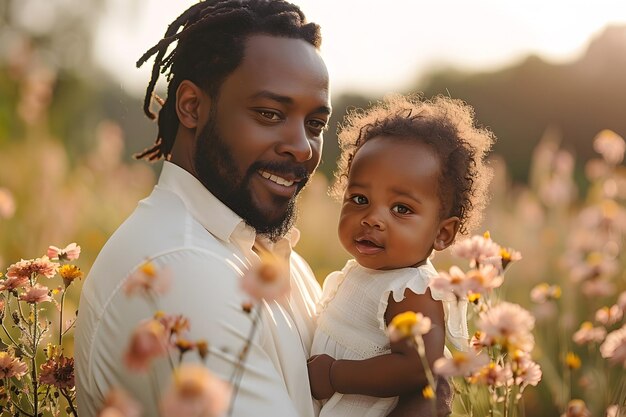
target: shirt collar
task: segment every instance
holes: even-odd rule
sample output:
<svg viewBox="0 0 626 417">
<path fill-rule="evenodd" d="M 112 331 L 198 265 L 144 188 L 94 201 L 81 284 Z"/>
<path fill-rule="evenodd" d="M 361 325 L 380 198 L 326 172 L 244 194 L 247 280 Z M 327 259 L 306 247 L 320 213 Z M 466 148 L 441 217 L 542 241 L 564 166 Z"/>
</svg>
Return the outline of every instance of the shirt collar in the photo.
<svg viewBox="0 0 626 417">
<path fill-rule="evenodd" d="M 179 196 L 193 217 L 208 231 L 222 241 L 238 242 L 242 248 L 251 249 L 256 238 L 256 233 L 253 228 L 246 224 L 244 220 L 212 194 L 199 180 L 186 170 L 171 162 L 165 160 L 158 182 L 157 187 L 169 190 Z M 267 242 L 266 246 L 270 246 L 274 248 L 281 248 L 281 252 L 289 252 L 299 239 L 300 233 L 296 228 L 292 228 L 284 237 L 274 244 Z"/>
</svg>

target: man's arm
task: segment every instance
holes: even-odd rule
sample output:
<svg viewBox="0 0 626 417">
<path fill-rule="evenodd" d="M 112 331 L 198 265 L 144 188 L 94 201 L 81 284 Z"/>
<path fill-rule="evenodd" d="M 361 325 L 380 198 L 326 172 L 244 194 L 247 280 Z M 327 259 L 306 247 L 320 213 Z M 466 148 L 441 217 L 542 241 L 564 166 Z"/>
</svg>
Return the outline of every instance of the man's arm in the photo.
<svg viewBox="0 0 626 417">
<path fill-rule="evenodd" d="M 123 354 L 128 344 L 130 333 L 141 320 L 151 318 L 157 309 L 169 315 L 182 315 L 189 319 L 191 329 L 187 337 L 192 341 L 203 339 L 208 342 L 210 352 L 205 365 L 221 379 L 228 381 L 239 364 L 243 370 L 233 416 L 264 415 L 276 415 L 295 416 L 299 415 L 285 387 L 285 381 L 265 349 L 268 330 L 265 326 L 281 326 L 280 316 L 277 323 L 267 319 L 266 306 L 261 306 L 265 317 L 260 321 L 244 363 L 238 364 L 238 357 L 250 333 L 253 315 L 244 312 L 241 305 L 247 298 L 240 288 L 240 274 L 224 260 L 207 251 L 195 250 L 184 250 L 160 256 L 152 261 L 159 267 L 168 267 L 173 273 L 172 285 L 167 293 L 155 297 L 155 303 L 149 302 L 139 296 L 129 298 L 121 290 L 112 297 L 99 327 L 93 360 L 98 362 L 96 379 L 102 383 L 97 389 L 108 390 L 109 384 L 121 385 L 144 404 L 146 415 L 157 415 L 158 391 L 163 391 L 171 383 L 172 371 L 166 359 L 156 360 L 150 374 L 140 375 L 131 372 L 122 365 Z M 194 351 L 184 355 L 184 362 L 196 362 L 201 360 Z"/>
</svg>

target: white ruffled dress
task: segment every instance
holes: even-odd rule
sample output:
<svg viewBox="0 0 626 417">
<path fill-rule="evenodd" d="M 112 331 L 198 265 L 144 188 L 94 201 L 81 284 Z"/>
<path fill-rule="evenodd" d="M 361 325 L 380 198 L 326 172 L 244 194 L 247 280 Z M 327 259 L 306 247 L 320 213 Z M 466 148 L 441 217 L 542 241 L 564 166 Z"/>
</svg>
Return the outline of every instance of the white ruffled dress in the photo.
<svg viewBox="0 0 626 417">
<path fill-rule="evenodd" d="M 438 274 L 430 261 L 417 268 L 405 268 L 393 270 L 374 270 L 363 267 L 353 259 L 348 261 L 342 270 L 331 273 L 326 279 L 323 286 L 323 294 L 318 305 L 317 327 L 311 350 L 311 355 L 326 354 L 336 359 L 361 360 L 391 352 L 389 339 L 386 333 L 385 314 L 390 293 L 396 302 L 400 302 L 404 297 L 405 290 L 409 289 L 416 294 L 424 294 L 430 282 Z M 397 404 L 397 397 L 383 398 L 336 393 L 323 404 L 320 417 L 373 417 L 386 416 Z M 431 289 L 432 298 L 443 301 L 446 326 L 446 337 L 457 349 L 466 350 L 468 337 L 467 320 L 467 301 L 457 301 L 453 294 Z"/>
</svg>

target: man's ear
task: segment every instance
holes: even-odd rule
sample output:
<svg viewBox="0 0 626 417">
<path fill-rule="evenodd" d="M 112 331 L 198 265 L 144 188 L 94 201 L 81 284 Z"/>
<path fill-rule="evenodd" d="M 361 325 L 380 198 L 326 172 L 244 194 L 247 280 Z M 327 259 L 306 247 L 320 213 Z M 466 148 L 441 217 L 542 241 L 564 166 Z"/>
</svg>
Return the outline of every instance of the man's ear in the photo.
<svg viewBox="0 0 626 417">
<path fill-rule="evenodd" d="M 439 230 L 433 246 L 434 250 L 440 251 L 445 249 L 452 244 L 459 229 L 460 225 L 460 219 L 455 216 L 447 218 L 441 221 L 439 225 Z"/>
<path fill-rule="evenodd" d="M 201 122 L 200 119 L 202 114 L 209 114 L 207 106 L 210 106 L 210 99 L 199 86 L 188 80 L 183 80 L 178 87 L 176 93 L 176 112 L 181 125 L 189 129 L 195 129 L 199 127 Z"/>
</svg>

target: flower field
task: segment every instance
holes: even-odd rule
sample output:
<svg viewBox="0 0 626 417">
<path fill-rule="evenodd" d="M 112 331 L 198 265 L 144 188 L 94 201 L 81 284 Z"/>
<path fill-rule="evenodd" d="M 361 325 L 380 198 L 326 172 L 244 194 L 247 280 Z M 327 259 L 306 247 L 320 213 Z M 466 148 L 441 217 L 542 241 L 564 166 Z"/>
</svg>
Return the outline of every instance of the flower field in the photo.
<svg viewBox="0 0 626 417">
<path fill-rule="evenodd" d="M 604 416 L 624 416 L 626 412 L 626 272 L 623 247 L 626 230 L 626 170 L 623 164 L 625 144 L 621 137 L 607 129 L 591 139 L 598 156 L 581 167 L 573 155 L 559 146 L 559 141 L 548 132 L 536 148 L 530 166 L 528 184 L 513 184 L 507 176 L 506 164 L 495 155 L 491 162 L 495 172 L 487 213 L 478 235 L 486 231 L 503 247 L 502 258 L 518 252 L 522 258 L 508 266 L 505 276 L 484 275 L 489 287 L 482 298 L 470 297 L 470 331 L 481 331 L 474 338 L 487 352 L 497 345 L 498 353 L 509 358 L 455 384 L 458 393 L 453 415 Z M 0 403 L 5 411 L 13 399 L 26 415 L 34 415 L 33 394 L 48 399 L 40 404 L 45 413 L 73 412 L 67 405 L 73 397 L 73 375 L 71 322 L 77 309 L 81 274 L 88 275 L 89 267 L 109 235 L 150 191 L 156 177 L 149 165 L 124 160 L 124 132 L 113 122 L 100 122 L 94 147 L 79 155 L 68 152 L 47 126 L 47 86 L 51 79 L 36 73 L 23 83 L 22 101 L 32 110 L 21 112 L 23 127 L 16 140 L 2 144 L 0 160 L 0 305 L 3 326 L 0 362 Z M 302 238 L 296 249 L 309 261 L 321 283 L 328 272 L 342 267 L 347 257 L 335 234 L 340 206 L 327 195 L 329 181 L 319 173 L 301 196 L 299 222 Z M 530 374 L 521 398 L 503 396 L 522 361 L 522 356 L 497 340 L 483 339 L 488 329 L 499 328 L 498 313 L 514 318 L 510 333 L 527 330 L 518 346 L 526 348 L 523 360 L 538 365 L 525 368 Z M 454 250 L 438 254 L 432 261 L 440 271 L 466 277 L 473 265 L 452 255 Z M 75 260 L 71 247 L 63 248 L 68 242 L 79 242 L 81 258 L 71 265 L 65 261 Z M 481 304 L 488 298 L 501 309 L 489 315 Z M 48 252 L 49 245 L 58 245 L 57 252 Z M 25 308 L 14 315 L 18 302 Z M 15 386 L 30 399 L 20 398 Z M 504 407 L 503 402 L 510 400 L 514 408 Z"/>
</svg>

